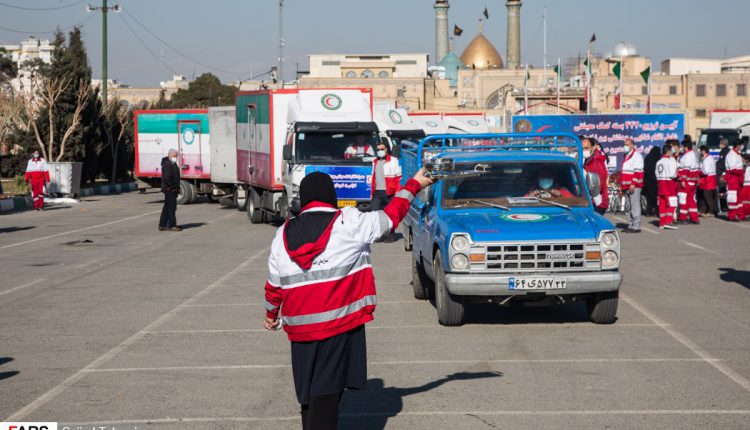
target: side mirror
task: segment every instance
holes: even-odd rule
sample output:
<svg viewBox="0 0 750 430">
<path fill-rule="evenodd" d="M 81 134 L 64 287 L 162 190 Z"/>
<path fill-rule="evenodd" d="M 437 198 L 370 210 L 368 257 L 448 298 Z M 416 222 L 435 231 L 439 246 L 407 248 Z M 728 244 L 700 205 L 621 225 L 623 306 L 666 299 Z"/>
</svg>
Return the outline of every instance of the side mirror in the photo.
<svg viewBox="0 0 750 430">
<path fill-rule="evenodd" d="M 292 149 L 293 149 L 292 145 L 284 145 L 283 148 L 283 160 L 287 161 L 291 161 L 292 159 Z"/>
<path fill-rule="evenodd" d="M 391 148 L 391 156 L 396 158 L 400 158 L 401 147 L 400 145 L 396 145 Z"/>
<path fill-rule="evenodd" d="M 586 182 L 588 188 L 592 198 L 596 197 L 600 195 L 601 180 L 598 174 L 594 173 L 587 172 L 585 176 Z"/>
</svg>

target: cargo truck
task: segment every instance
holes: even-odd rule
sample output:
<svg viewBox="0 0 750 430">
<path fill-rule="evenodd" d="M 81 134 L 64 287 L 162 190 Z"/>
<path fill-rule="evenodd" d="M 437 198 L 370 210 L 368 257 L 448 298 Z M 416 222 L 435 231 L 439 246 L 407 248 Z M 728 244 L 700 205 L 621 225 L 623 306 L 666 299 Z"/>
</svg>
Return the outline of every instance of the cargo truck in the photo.
<svg viewBox="0 0 750 430">
<path fill-rule="evenodd" d="M 179 153 L 178 163 L 181 171 L 180 192 L 177 202 L 181 204 L 191 203 L 200 195 L 210 195 L 212 189 L 210 163 L 210 132 L 207 109 L 177 109 L 175 110 L 134 111 L 135 149 L 135 175 L 138 180 L 138 186 L 142 193 L 149 187 L 160 187 L 161 177 L 161 159 L 167 155 L 169 149 L 176 149 Z"/>
<path fill-rule="evenodd" d="M 344 89 L 286 89 L 239 92 L 236 96 L 237 153 L 237 180 L 245 186 L 246 209 L 251 223 L 267 222 L 275 217 L 286 218 L 300 210 L 299 185 L 303 177 L 312 172 L 319 171 L 329 174 L 334 181 L 340 206 L 368 207 L 371 197 L 371 182 L 372 162 L 379 139 L 377 125 L 373 122 L 371 89 L 345 88 Z"/>
<path fill-rule="evenodd" d="M 375 122 L 378 127 L 381 140 L 397 155 L 402 141 L 411 141 L 417 143 L 425 136 L 424 130 L 410 118 L 406 110 L 402 108 L 395 108 L 391 109 L 386 109 L 375 111 L 374 116 Z"/>
</svg>

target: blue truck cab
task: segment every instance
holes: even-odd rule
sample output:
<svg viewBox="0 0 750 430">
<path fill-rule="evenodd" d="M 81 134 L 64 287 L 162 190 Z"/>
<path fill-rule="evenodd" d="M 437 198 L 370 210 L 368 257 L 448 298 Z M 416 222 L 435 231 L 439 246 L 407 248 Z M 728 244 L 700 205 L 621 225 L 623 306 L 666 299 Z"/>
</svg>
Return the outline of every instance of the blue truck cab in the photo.
<svg viewBox="0 0 750 430">
<path fill-rule="evenodd" d="M 403 142 L 400 153 L 404 178 L 409 178 L 422 166 L 436 179 L 434 184 L 422 190 L 414 200 L 402 225 L 405 250 L 411 250 L 414 294 L 417 299 L 426 299 L 434 294 L 439 322 L 447 327 L 464 323 L 466 304 L 473 302 L 495 302 L 501 304 L 555 304 L 584 300 L 592 323 L 609 324 L 615 322 L 622 275 L 620 271 L 620 237 L 612 223 L 594 211 L 591 199 L 599 193 L 598 176 L 584 174 L 581 143 L 575 135 L 541 133 L 513 134 L 451 135 L 431 135 L 417 143 Z"/>
</svg>

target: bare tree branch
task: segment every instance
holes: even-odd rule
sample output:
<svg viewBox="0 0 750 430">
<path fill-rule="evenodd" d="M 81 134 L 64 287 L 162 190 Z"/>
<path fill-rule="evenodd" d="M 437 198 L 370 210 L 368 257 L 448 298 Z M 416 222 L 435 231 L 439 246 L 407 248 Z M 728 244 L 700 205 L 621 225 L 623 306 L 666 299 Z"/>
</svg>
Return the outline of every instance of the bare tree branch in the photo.
<svg viewBox="0 0 750 430">
<path fill-rule="evenodd" d="M 65 147 L 68 140 L 75 131 L 80 123 L 81 113 L 86 106 L 90 95 L 92 91 L 92 89 L 89 83 L 82 80 L 79 83 L 79 87 L 76 96 L 76 105 L 71 122 L 65 132 L 61 140 L 60 147 L 60 153 L 55 161 L 60 161 L 64 155 Z"/>
</svg>

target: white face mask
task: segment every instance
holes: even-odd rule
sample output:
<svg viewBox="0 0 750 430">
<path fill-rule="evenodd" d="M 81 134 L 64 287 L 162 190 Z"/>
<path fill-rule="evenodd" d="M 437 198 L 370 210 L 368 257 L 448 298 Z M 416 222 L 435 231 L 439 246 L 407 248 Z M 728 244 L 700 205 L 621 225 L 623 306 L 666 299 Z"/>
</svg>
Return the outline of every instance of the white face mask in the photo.
<svg viewBox="0 0 750 430">
<path fill-rule="evenodd" d="M 585 149 L 584 148 L 583 153 L 584 158 L 589 158 L 591 155 L 591 150 Z"/>
<path fill-rule="evenodd" d="M 171 162 L 176 164 L 177 162 L 177 157 L 171 157 L 170 160 Z"/>
<path fill-rule="evenodd" d="M 386 151 L 384 150 L 378 150 L 377 153 L 378 158 L 382 158 L 381 159 L 386 157 Z"/>
</svg>

